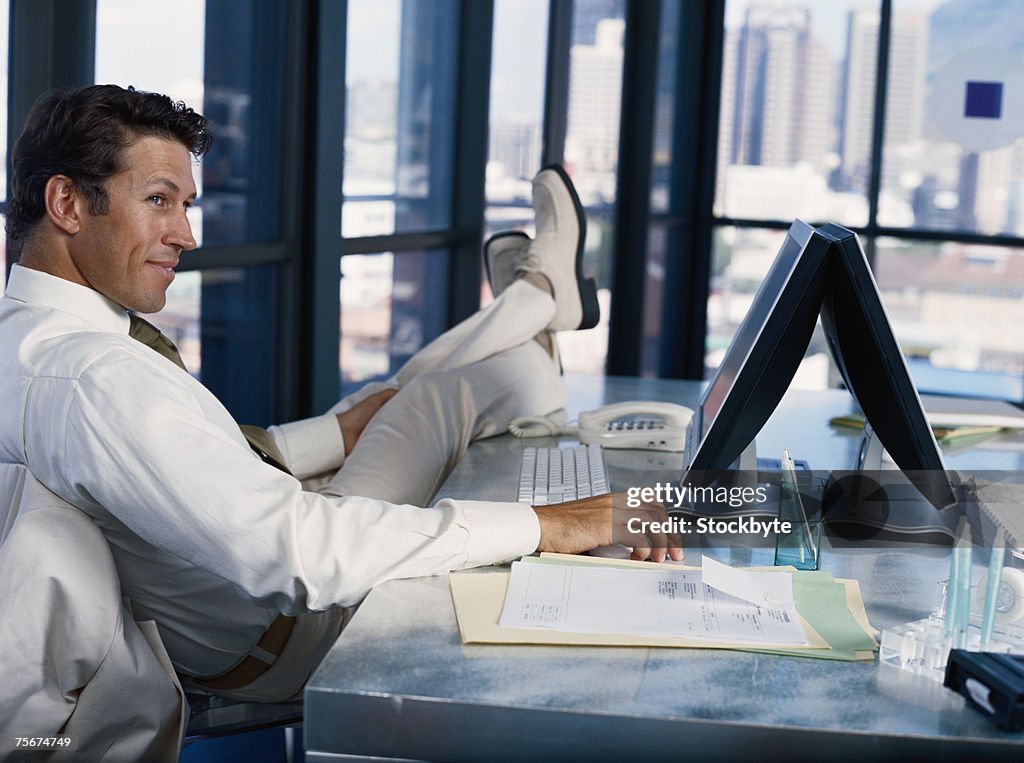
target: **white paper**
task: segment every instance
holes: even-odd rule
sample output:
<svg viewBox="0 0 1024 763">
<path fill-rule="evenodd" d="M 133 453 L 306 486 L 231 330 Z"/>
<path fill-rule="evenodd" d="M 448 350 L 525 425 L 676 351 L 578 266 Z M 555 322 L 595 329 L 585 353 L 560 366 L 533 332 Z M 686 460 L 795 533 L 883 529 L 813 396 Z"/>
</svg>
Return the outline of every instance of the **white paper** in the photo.
<svg viewBox="0 0 1024 763">
<path fill-rule="evenodd" d="M 719 562 L 705 555 L 702 559 L 702 574 L 704 583 L 724 593 L 755 604 L 781 605 L 792 604 L 794 600 L 791 574 L 783 571 L 764 571 L 737 569 Z"/>
<path fill-rule="evenodd" d="M 513 564 L 500 624 L 509 627 L 549 628 L 573 632 L 619 633 L 641 635 L 682 636 L 731 643 L 781 644 L 799 646 L 809 644 L 792 603 L 775 605 L 748 602 L 704 585 L 699 570 L 641 569 L 566 566 L 517 562 Z"/>
</svg>

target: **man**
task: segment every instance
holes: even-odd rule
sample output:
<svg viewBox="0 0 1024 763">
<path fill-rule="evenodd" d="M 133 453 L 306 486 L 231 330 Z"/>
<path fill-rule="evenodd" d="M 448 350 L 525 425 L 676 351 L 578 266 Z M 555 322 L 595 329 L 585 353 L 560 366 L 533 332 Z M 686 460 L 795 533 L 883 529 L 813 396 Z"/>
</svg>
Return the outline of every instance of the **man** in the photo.
<svg viewBox="0 0 1024 763">
<path fill-rule="evenodd" d="M 537 239 L 495 240 L 490 253 L 497 300 L 423 349 L 387 384 L 361 391 L 324 416 L 271 429 L 272 442 L 253 450 L 223 405 L 179 366 L 159 333 L 130 314 L 160 311 L 181 252 L 196 247 L 186 212 L 196 198 L 191 159 L 205 154 L 210 140 L 203 117 L 166 97 L 108 85 L 48 93 L 36 104 L 12 154 L 13 182 L 7 222 L 9 247 L 18 259 L 0 307 L 0 461 L 25 464 L 41 483 L 94 518 L 112 548 L 124 592 L 139 619 L 154 619 L 177 671 L 198 686 L 241 698 L 272 700 L 295 696 L 340 631 L 346 611 L 379 582 L 504 561 L 538 549 L 573 553 L 613 542 L 613 498 L 603 497 L 548 507 L 446 500 L 427 510 L 424 506 L 471 440 L 503 431 L 513 416 L 551 412 L 565 402 L 550 332 L 578 327 L 593 319 L 593 297 L 577 271 L 583 236 L 582 211 L 565 175 L 553 169 L 540 174 L 536 189 L 539 211 Z M 665 559 L 665 537 L 638 540 L 635 555 Z M 334 471 L 318 492 L 305 491 L 298 480 Z"/>
</svg>

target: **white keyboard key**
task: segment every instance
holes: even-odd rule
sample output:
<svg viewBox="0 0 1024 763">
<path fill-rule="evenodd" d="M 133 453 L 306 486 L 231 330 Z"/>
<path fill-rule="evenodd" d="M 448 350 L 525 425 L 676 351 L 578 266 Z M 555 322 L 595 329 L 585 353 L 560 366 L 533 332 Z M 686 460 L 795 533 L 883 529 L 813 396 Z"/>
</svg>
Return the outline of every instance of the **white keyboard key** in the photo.
<svg viewBox="0 0 1024 763">
<path fill-rule="evenodd" d="M 517 500 L 535 505 L 545 505 L 573 500 L 609 492 L 607 472 L 602 446 L 596 444 L 576 446 L 569 448 L 542 448 L 528 447 L 523 449 Z"/>
</svg>

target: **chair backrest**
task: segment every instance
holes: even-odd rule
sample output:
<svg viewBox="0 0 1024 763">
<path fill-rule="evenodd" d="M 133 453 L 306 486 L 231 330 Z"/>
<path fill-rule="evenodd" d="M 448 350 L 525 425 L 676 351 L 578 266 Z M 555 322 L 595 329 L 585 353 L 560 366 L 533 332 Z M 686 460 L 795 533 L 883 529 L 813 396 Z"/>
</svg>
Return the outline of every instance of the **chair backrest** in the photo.
<svg viewBox="0 0 1024 763">
<path fill-rule="evenodd" d="M 20 736 L 69 736 L 74 748 L 62 748 L 52 759 L 129 760 L 178 760 L 188 705 L 153 623 L 135 623 L 124 605 L 114 561 L 105 538 L 92 519 L 45 488 L 21 465 L 0 464 L 0 623 L 0 740 Z"/>
</svg>

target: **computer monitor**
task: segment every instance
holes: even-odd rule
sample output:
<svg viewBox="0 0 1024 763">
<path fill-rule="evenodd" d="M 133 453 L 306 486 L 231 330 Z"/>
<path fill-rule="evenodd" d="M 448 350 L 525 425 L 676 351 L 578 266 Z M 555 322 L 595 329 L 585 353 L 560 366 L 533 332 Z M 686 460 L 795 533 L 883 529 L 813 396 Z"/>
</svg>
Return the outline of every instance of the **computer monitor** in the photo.
<svg viewBox="0 0 1024 763">
<path fill-rule="evenodd" d="M 820 314 L 830 351 L 850 392 L 895 463 L 933 506 L 940 508 L 956 502 L 939 449 L 925 415 L 863 251 L 854 232 L 830 223 L 816 228 L 798 220 L 791 225 L 779 253 L 759 289 L 718 370 L 702 397 L 699 421 L 701 439 L 683 481 L 696 474 L 729 470 L 770 417 L 788 388 L 803 357 Z"/>
</svg>

